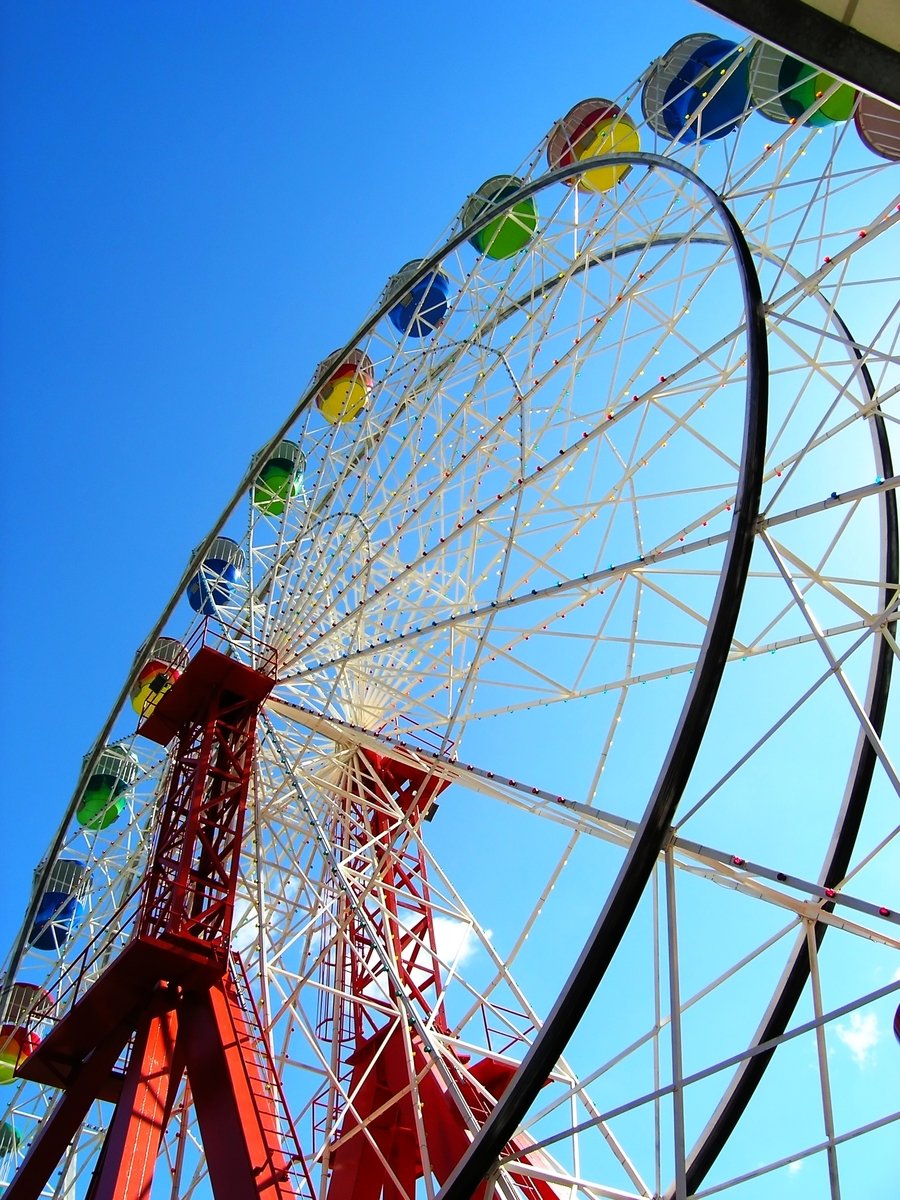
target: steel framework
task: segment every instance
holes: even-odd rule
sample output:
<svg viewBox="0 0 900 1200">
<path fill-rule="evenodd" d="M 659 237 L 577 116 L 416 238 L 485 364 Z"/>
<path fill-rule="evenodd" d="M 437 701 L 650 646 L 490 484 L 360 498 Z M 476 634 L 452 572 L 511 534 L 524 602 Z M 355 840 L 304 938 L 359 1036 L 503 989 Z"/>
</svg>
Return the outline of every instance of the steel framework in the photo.
<svg viewBox="0 0 900 1200">
<path fill-rule="evenodd" d="M 162 1141 L 182 1079 L 187 1077 L 215 1194 L 222 1200 L 259 1196 L 260 1200 L 289 1200 L 311 1192 L 300 1154 L 284 1148 L 290 1125 L 271 1056 L 237 958 L 230 949 L 230 936 L 259 709 L 274 684 L 274 674 L 254 669 L 203 645 L 182 676 L 143 719 L 140 733 L 164 746 L 176 738 L 173 763 L 160 813 L 134 935 L 122 954 L 89 986 L 21 1070 L 25 1076 L 61 1087 L 63 1094 L 6 1193 L 11 1200 L 37 1199 L 94 1099 L 111 1099 L 115 1108 L 89 1192 L 89 1200 L 137 1200 L 148 1197 Z M 116 1069 L 127 1047 L 125 1069 Z"/>
</svg>

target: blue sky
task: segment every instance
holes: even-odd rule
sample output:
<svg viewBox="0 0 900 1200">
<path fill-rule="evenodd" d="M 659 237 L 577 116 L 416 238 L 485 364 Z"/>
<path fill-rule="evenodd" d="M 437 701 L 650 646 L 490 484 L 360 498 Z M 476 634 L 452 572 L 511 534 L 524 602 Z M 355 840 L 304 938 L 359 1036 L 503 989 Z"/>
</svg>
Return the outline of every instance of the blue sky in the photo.
<svg viewBox="0 0 900 1200">
<path fill-rule="evenodd" d="M 0 494 L 3 535 L 0 720 L 6 765 L 3 805 L 7 849 L 0 889 L 0 942 L 10 943 L 27 900 L 31 875 L 58 823 L 88 751 L 140 644 L 171 594 L 192 549 L 208 532 L 255 451 L 286 416 L 320 359 L 351 335 L 397 268 L 434 246 L 470 191 L 489 176 L 511 170 L 573 103 L 589 95 L 614 95 L 680 36 L 694 31 L 727 32 L 727 26 L 692 3 L 642 0 L 611 16 L 586 2 L 564 6 L 462 3 L 434 10 L 406 2 L 329 8 L 298 3 L 237 4 L 4 3 L 0 0 L 3 145 L 0 284 Z M 457 869 L 464 875 L 470 855 L 461 840 Z"/>
</svg>

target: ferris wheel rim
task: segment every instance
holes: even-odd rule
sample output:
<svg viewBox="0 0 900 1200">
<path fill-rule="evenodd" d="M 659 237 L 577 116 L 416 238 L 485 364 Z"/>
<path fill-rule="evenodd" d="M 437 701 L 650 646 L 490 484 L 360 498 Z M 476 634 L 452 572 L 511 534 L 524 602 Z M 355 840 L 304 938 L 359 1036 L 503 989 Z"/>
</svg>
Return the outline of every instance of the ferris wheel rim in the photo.
<svg viewBox="0 0 900 1200">
<path fill-rule="evenodd" d="M 206 542 L 201 543 L 192 557 L 182 583 L 189 578 L 196 569 L 202 559 L 205 549 L 222 528 L 233 511 L 252 485 L 253 476 L 252 469 L 241 485 L 237 494 Z M 562 168 L 555 172 L 553 180 L 546 175 L 533 182 L 535 193 L 552 182 L 558 182 L 557 176 L 561 178 L 569 178 L 583 170 L 587 171 L 599 163 L 605 163 L 611 161 L 621 161 L 640 156 L 618 155 L 604 155 L 580 164 L 577 171 L 573 171 L 571 167 Z M 280 434 L 277 435 L 258 453 L 264 455 L 269 447 L 277 443 L 280 437 L 288 432 L 302 410 L 310 405 L 315 390 L 311 386 L 289 417 Z M 423 277 L 428 274 L 431 261 L 439 262 L 450 252 L 449 248 L 453 245 L 460 246 L 471 233 L 473 229 L 469 228 L 442 246 L 430 259 L 422 260 L 423 265 L 420 269 L 420 273 Z M 157 634 L 163 630 L 166 621 L 183 590 L 180 583 L 170 606 L 161 618 L 156 628 L 145 641 L 144 646 L 149 645 Z M 354 346 L 370 332 L 378 322 L 383 313 L 377 312 L 347 346 Z M 125 686 L 120 702 L 110 718 L 112 722 L 125 697 L 130 681 Z M 101 753 L 105 740 L 102 734 L 94 751 L 95 757 Z M 483 223 L 496 219 L 498 210 L 494 209 L 486 217 Z M 522 199 L 522 194 L 518 193 L 508 203 L 509 208 Z M 661 158 L 667 168 L 675 165 L 672 159 L 656 156 Z M 851 345 L 848 333 L 846 344 Z M 73 802 L 73 808 L 77 801 L 77 797 Z M 895 502 L 895 498 L 892 494 L 891 499 Z"/>
</svg>

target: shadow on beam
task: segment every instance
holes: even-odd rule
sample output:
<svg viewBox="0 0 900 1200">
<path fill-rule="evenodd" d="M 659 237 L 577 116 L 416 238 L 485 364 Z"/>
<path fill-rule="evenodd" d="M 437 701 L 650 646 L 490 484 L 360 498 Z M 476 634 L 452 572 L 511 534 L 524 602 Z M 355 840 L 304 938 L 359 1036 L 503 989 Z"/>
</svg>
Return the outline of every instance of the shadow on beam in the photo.
<svg viewBox="0 0 900 1200">
<path fill-rule="evenodd" d="M 900 53 L 898 49 L 820 12 L 813 5 L 802 0 L 701 0 L 703 6 L 723 16 L 789 52 L 864 90 L 900 106 Z M 896 13 L 885 19 L 885 38 L 897 39 Z M 886 13 L 893 8 L 895 0 L 887 0 L 884 7 Z"/>
</svg>

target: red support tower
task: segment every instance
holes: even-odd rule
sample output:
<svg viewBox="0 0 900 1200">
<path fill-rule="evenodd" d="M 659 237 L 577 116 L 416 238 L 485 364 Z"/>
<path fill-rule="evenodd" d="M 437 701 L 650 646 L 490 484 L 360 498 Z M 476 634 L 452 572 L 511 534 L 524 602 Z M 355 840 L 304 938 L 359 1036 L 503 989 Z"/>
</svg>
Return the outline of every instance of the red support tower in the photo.
<svg viewBox="0 0 900 1200">
<path fill-rule="evenodd" d="M 325 965 L 331 977 L 326 983 L 334 1004 L 320 1025 L 320 1034 L 332 1039 L 334 1068 L 350 1100 L 329 1158 L 331 1171 L 326 1200 L 403 1200 L 414 1195 L 416 1181 L 428 1170 L 443 1185 L 470 1144 L 472 1121 L 479 1127 L 513 1078 L 515 1068 L 506 1060 L 488 1055 L 473 1063 L 465 1056 L 444 1055 L 438 1065 L 412 1023 L 383 1018 L 358 1000 L 377 989 L 403 1011 L 399 993 L 441 1039 L 451 1034 L 443 1007 L 443 989 L 425 861 L 415 831 L 447 783 L 410 765 L 362 750 L 348 772 L 340 817 L 330 834 L 349 864 L 348 877 L 357 879 L 355 902 L 344 896 L 339 922 L 347 931 L 342 955 Z M 523 1174 L 512 1176 L 526 1200 L 560 1200 L 556 1188 L 543 1180 Z M 517 1137 L 512 1144 L 524 1163 L 541 1164 L 541 1155 L 528 1155 L 526 1140 Z M 484 1184 L 474 1195 L 480 1200 L 487 1188 Z"/>
<path fill-rule="evenodd" d="M 62 1088 L 61 1097 L 6 1192 L 6 1200 L 36 1200 L 95 1098 L 111 1100 L 116 1106 L 89 1192 L 89 1200 L 146 1200 L 165 1130 L 182 1077 L 187 1074 L 216 1200 L 293 1200 L 313 1193 L 303 1162 L 283 1149 L 282 1134 L 286 1120 L 278 1080 L 247 989 L 235 967 L 229 943 L 258 713 L 274 682 L 274 660 L 256 670 L 208 646 L 201 646 L 184 672 L 141 724 L 140 733 L 164 746 L 176 738 L 173 766 L 158 822 L 134 935 L 126 948 L 76 1002 L 20 1070 L 21 1075 Z M 116 1065 L 127 1047 L 127 1064 L 122 1072 Z"/>
</svg>

